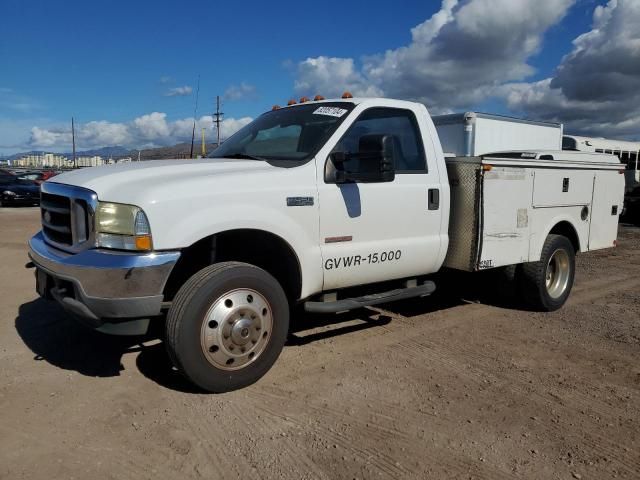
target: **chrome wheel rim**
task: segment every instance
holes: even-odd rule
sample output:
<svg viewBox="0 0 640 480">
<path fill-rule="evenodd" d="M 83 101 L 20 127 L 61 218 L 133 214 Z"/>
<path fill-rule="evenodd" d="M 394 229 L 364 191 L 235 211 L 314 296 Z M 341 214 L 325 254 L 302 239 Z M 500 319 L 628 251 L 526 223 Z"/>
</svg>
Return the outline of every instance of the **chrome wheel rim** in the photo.
<svg viewBox="0 0 640 480">
<path fill-rule="evenodd" d="M 226 293 L 219 297 L 209 309 L 203 321 L 201 332 L 201 345 L 204 355 L 211 364 L 217 368 L 228 371 L 241 369 L 256 361 L 266 348 L 270 340 L 273 322 L 272 308 L 268 301 L 257 291 L 250 289 L 237 289 Z"/>
<path fill-rule="evenodd" d="M 555 298 L 561 297 L 565 292 L 569 284 L 570 268 L 570 261 L 568 253 L 564 250 L 556 250 L 551 256 L 547 265 L 546 272 L 546 288 L 550 297 Z"/>
</svg>

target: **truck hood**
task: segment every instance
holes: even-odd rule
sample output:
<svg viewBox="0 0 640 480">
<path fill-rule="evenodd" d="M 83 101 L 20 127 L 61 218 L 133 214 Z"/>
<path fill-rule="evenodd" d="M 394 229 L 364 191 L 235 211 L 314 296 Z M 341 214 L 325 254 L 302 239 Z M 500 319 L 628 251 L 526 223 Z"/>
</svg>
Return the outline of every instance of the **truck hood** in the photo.
<svg viewBox="0 0 640 480">
<path fill-rule="evenodd" d="M 47 181 L 87 188 L 97 193 L 99 199 L 103 200 L 142 205 L 134 202 L 154 202 L 166 195 L 174 195 L 178 191 L 188 188 L 201 188 L 207 190 L 245 179 L 248 174 L 275 175 L 281 168 L 275 167 L 264 161 L 217 158 L 213 159 L 183 160 L 164 160 L 136 162 L 81 169 L 59 175 Z"/>
</svg>

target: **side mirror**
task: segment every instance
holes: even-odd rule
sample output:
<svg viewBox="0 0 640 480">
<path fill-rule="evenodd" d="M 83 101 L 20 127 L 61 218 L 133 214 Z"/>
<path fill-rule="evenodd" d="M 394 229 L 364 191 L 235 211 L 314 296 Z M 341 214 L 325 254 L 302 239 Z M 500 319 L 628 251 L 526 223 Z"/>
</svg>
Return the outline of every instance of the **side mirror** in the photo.
<svg viewBox="0 0 640 480">
<path fill-rule="evenodd" d="M 395 178 L 395 171 L 396 139 L 391 135 L 375 134 L 361 137 L 359 143 L 359 149 L 357 153 L 335 152 L 330 156 L 336 168 L 334 178 L 336 183 L 348 183 L 352 182 L 375 183 L 392 182 Z M 347 170 L 345 164 L 352 160 L 357 161 L 358 168 L 354 171 Z"/>
</svg>

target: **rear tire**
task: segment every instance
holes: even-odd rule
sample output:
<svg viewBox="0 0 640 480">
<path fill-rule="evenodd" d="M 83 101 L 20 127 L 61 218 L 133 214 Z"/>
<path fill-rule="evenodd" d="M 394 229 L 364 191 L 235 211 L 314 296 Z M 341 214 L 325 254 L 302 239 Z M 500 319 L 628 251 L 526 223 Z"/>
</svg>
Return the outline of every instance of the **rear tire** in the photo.
<svg viewBox="0 0 640 480">
<path fill-rule="evenodd" d="M 574 282 L 575 274 L 575 252 L 572 244 L 565 236 L 550 234 L 547 238 L 543 247 L 540 261 L 522 264 L 518 277 L 519 288 L 522 297 L 531 308 L 538 311 L 555 311 L 562 307 L 568 298 Z"/>
<path fill-rule="evenodd" d="M 261 378 L 272 366 L 281 352 L 288 334 L 289 320 L 288 300 L 281 286 L 269 273 L 253 265 L 237 262 L 225 262 L 209 266 L 196 273 L 178 291 L 167 316 L 166 345 L 169 354 L 176 368 L 193 383 L 204 390 L 217 393 L 238 389 L 252 384 Z"/>
</svg>

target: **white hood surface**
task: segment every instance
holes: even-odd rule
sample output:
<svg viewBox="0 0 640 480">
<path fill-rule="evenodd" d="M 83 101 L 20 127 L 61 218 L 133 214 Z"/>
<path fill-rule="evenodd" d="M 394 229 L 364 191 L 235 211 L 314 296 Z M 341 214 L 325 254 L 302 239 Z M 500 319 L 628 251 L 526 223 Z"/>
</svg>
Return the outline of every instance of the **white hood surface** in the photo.
<svg viewBox="0 0 640 480">
<path fill-rule="evenodd" d="M 100 200 L 127 203 L 138 201 L 144 203 L 149 202 L 153 203 L 166 195 L 177 194 L 188 196 L 199 191 L 209 191 L 214 185 L 218 189 L 229 187 L 231 183 L 242 182 L 247 185 L 247 175 L 258 176 L 273 174 L 283 170 L 264 161 L 216 158 L 214 159 L 180 160 L 165 160 L 134 162 L 81 169 L 65 173 L 52 178 L 51 182 L 74 185 L 92 190 L 97 193 Z"/>
</svg>

